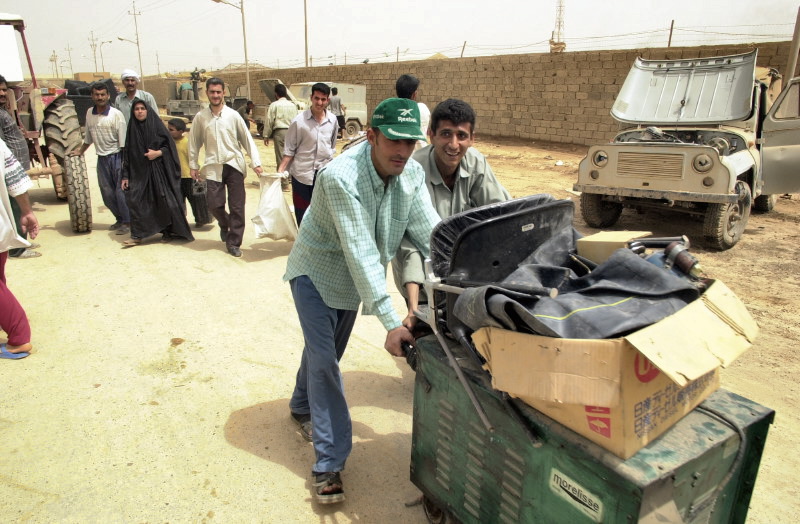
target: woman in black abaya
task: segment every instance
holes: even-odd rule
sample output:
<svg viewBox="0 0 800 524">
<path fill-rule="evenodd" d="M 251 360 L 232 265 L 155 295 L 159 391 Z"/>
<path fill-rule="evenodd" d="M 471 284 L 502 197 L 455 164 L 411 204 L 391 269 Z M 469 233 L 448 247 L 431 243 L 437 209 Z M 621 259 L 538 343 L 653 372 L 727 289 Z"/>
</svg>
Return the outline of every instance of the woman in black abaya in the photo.
<svg viewBox="0 0 800 524">
<path fill-rule="evenodd" d="M 149 109 L 144 101 L 136 99 L 132 105 L 124 151 L 122 185 L 131 214 L 131 238 L 123 243 L 126 247 L 140 244 L 144 238 L 162 232 L 162 240 L 168 241 L 175 237 L 181 237 L 193 241 L 193 236 L 185 216 L 185 210 L 180 189 L 180 167 L 175 144 L 166 127 L 155 112 Z"/>
</svg>

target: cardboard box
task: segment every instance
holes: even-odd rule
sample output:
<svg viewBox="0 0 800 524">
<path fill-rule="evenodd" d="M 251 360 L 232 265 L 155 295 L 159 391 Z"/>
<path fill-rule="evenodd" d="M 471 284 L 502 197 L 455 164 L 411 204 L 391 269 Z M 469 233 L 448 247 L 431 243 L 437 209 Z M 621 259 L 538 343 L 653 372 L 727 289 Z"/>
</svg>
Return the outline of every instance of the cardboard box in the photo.
<svg viewBox="0 0 800 524">
<path fill-rule="evenodd" d="M 605 231 L 583 237 L 577 240 L 577 254 L 599 264 L 603 262 L 609 258 L 613 252 L 620 248 L 627 247 L 627 242 L 632 239 L 650 236 L 652 233 L 648 231 Z"/>
<path fill-rule="evenodd" d="M 719 387 L 719 366 L 725 367 L 748 349 L 758 333 L 758 326 L 739 299 L 720 281 L 715 281 L 701 297 L 673 315 L 623 338 L 596 340 L 564 339 L 538 336 L 492 328 L 482 328 L 471 336 L 492 375 L 492 386 L 519 399 L 625 460 L 664 432 Z"/>
</svg>

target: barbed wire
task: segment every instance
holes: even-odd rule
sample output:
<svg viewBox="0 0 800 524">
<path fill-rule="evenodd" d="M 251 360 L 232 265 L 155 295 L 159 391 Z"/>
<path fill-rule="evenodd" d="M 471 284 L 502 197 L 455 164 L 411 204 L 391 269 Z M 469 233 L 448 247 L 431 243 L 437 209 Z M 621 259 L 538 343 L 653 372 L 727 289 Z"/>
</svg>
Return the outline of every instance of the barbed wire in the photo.
<svg viewBox="0 0 800 524">
<path fill-rule="evenodd" d="M 310 66 L 319 66 L 421 60 L 437 57 L 454 58 L 549 52 L 549 38 L 533 42 L 516 44 L 471 44 L 467 42 L 446 47 L 394 49 L 367 53 L 340 53 L 321 55 L 310 55 Z M 742 38 L 749 42 L 790 40 L 794 23 L 778 24 L 750 24 L 726 26 L 682 26 L 673 28 L 671 45 L 675 47 L 686 46 L 731 44 L 740 43 Z M 567 51 L 606 50 L 649 47 L 666 47 L 670 29 L 665 27 L 610 35 L 603 35 L 563 38 Z M 281 57 L 259 55 L 255 53 L 251 60 L 252 67 L 286 68 L 305 67 L 305 58 L 294 55 Z M 114 24 L 104 24 L 104 28 L 96 32 L 99 40 L 111 39 L 115 41 L 120 31 L 126 31 L 127 25 L 134 26 L 127 8 L 109 15 Z M 220 63 L 220 55 L 174 52 L 169 49 L 163 49 L 159 52 L 161 59 L 173 62 L 190 60 L 197 63 Z M 143 14 L 150 14 L 179 0 L 153 0 L 136 6 Z M 216 6 L 211 5 L 207 8 L 198 9 L 182 21 L 189 25 L 194 20 L 206 19 Z M 228 63 L 243 63 L 243 55 L 227 55 Z M 160 21 L 150 30 L 168 30 L 167 26 Z M 753 28 L 765 29 L 764 33 L 753 31 Z M 187 64 L 184 69 L 188 70 L 195 66 Z M 176 70 L 167 66 L 165 70 Z"/>
</svg>

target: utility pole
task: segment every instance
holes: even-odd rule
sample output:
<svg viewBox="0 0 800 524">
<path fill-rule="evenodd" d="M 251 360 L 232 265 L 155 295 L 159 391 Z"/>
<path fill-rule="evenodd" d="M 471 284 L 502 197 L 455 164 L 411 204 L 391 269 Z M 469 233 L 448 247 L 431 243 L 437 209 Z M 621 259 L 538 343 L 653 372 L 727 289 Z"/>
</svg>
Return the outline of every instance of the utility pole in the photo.
<svg viewBox="0 0 800 524">
<path fill-rule="evenodd" d="M 70 70 L 73 75 L 74 75 L 74 70 L 71 56 L 71 52 L 72 48 L 71 49 L 69 42 L 68 45 L 66 49 L 65 49 L 68 53 L 68 57 L 70 66 Z"/>
<path fill-rule="evenodd" d="M 157 68 L 158 75 L 159 77 L 161 76 L 160 69 L 160 64 L 158 52 L 156 52 Z"/>
<path fill-rule="evenodd" d="M 97 43 L 92 31 L 90 32 L 91 36 L 89 39 L 90 44 L 90 48 L 92 49 L 94 61 L 95 68 L 95 72 L 98 72 L 97 55 L 96 51 L 97 49 Z"/>
<path fill-rule="evenodd" d="M 135 30 L 137 50 L 138 54 L 140 72 L 141 77 L 140 84 L 143 90 L 144 88 L 144 73 L 142 63 L 140 42 L 138 28 L 138 21 L 137 16 L 141 15 L 141 12 L 137 12 L 135 6 L 135 1 L 132 1 L 133 11 L 128 13 L 134 17 Z"/>
<path fill-rule="evenodd" d="M 566 49 L 566 45 L 563 41 L 564 33 L 564 4 L 565 0 L 557 0 L 555 30 L 551 33 L 550 46 L 550 53 L 561 53 Z"/>
<path fill-rule="evenodd" d="M 671 47 L 671 42 L 673 33 L 674 25 L 674 18 L 671 22 L 668 41 L 667 47 Z"/>
<path fill-rule="evenodd" d="M 308 41 L 308 33 L 307 10 L 307 0 L 304 0 L 304 21 L 305 43 L 305 67 L 309 67 L 309 62 Z"/>
<path fill-rule="evenodd" d="M 54 76 L 59 79 L 58 70 L 58 64 L 57 62 L 58 58 L 56 53 L 54 49 L 53 52 L 50 58 L 49 57 L 49 61 L 53 63 L 53 68 Z"/>
</svg>

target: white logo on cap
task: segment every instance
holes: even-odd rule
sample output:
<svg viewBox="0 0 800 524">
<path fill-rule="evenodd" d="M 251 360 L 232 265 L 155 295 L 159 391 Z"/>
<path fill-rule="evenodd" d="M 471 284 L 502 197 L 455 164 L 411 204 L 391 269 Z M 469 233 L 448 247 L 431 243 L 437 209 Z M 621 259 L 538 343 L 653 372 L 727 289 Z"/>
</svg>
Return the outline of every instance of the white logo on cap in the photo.
<svg viewBox="0 0 800 524">
<path fill-rule="evenodd" d="M 409 116 L 413 110 L 413 108 L 408 108 L 406 109 L 399 109 L 400 115 L 401 116 L 406 117 L 404 116 Z"/>
</svg>

